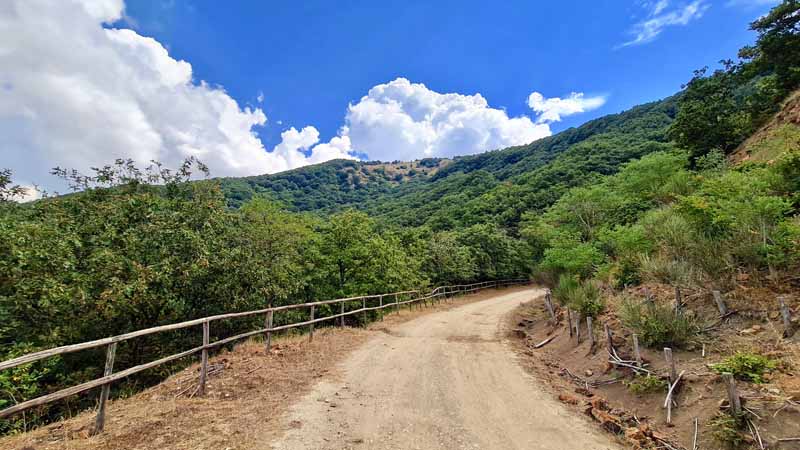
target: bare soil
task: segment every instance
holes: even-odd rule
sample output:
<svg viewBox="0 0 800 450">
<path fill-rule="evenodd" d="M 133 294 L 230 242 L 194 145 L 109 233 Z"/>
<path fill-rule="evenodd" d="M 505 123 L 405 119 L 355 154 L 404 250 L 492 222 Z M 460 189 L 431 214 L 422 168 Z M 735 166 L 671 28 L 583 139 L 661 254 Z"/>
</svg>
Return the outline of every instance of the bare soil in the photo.
<svg viewBox="0 0 800 450">
<path fill-rule="evenodd" d="M 571 412 L 542 389 L 540 385 L 521 368 L 513 351 L 507 341 L 506 316 L 521 304 L 541 295 L 542 289 L 530 289 L 499 295 L 447 311 L 423 316 L 392 328 L 390 333 L 372 338 L 343 361 L 339 378 L 326 378 L 291 408 L 290 414 L 283 419 L 287 433 L 271 445 L 274 450 L 325 449 L 483 449 L 487 450 L 540 449 L 608 450 L 621 448 L 612 437 L 595 428 L 586 418 Z"/>
<path fill-rule="evenodd" d="M 609 298 L 605 313 L 595 321 L 595 348 L 590 348 L 586 324 L 582 324 L 582 339 L 579 344 L 575 337 L 570 337 L 563 312 L 559 311 L 557 326 L 552 324 L 541 300 L 520 307 L 510 319 L 510 325 L 516 328 L 516 347 L 527 370 L 550 385 L 553 394 L 563 402 L 585 412 L 590 412 L 592 402 L 607 401 L 609 412 L 623 418 L 621 428 L 612 430 L 622 436 L 629 434 L 628 442 L 634 447 L 646 448 L 660 444 L 643 439 L 641 434 L 629 429 L 633 425 L 651 430 L 676 448 L 692 448 L 695 417 L 699 422 L 699 447 L 703 449 L 726 448 L 712 436 L 713 428 L 709 426 L 710 419 L 727 407 L 727 394 L 719 376 L 709 368 L 709 364 L 717 363 L 737 351 L 746 351 L 766 355 L 780 362 L 778 370 L 765 376 L 766 384 L 756 384 L 739 381 L 738 386 L 746 407 L 754 413 L 751 417 L 768 448 L 800 448 L 800 443 L 777 443 L 778 438 L 800 437 L 800 379 L 797 375 L 800 352 L 797 337 L 784 340 L 777 312 L 775 287 L 748 288 L 740 286 L 727 297 L 728 307 L 737 311 L 699 339 L 697 343 L 684 350 L 673 350 L 678 372 L 685 370 L 671 425 L 666 425 L 666 411 L 663 407 L 666 391 L 640 395 L 633 394 L 625 384 L 633 378 L 632 370 L 610 364 L 602 328 L 607 322 L 613 331 L 615 348 L 624 359 L 633 359 L 632 338 L 614 313 L 618 308 L 617 299 Z M 686 309 L 714 321 L 719 314 L 708 292 L 686 292 Z M 668 370 L 662 349 L 643 349 L 642 355 L 650 370 L 665 378 Z M 662 301 L 671 301 L 673 291 L 667 286 L 650 285 L 650 290 Z M 786 298 L 796 315 L 800 305 L 796 297 L 788 293 Z M 555 335 L 554 339 L 538 350 L 531 347 Z M 645 297 L 641 289 L 626 294 Z"/>
<path fill-rule="evenodd" d="M 487 290 L 429 308 L 404 309 L 398 314 L 388 314 L 384 321 L 371 324 L 368 329 L 344 328 L 318 328 L 311 343 L 306 335 L 277 337 L 269 354 L 265 354 L 263 344 L 257 341 L 245 342 L 229 352 L 225 351 L 210 358 L 210 372 L 206 397 L 193 396 L 198 376 L 198 365 L 194 364 L 157 385 L 131 397 L 109 401 L 105 432 L 91 438 L 88 434 L 94 420 L 94 412 L 87 411 L 69 419 L 36 429 L 30 432 L 0 439 L 0 448 L 20 450 L 167 449 L 243 449 L 264 448 L 288 428 L 299 427 L 303 424 L 283 420 L 290 406 L 309 392 L 319 381 L 340 379 L 341 371 L 337 364 L 371 338 L 390 337 L 397 334 L 396 327 L 405 322 L 522 289 L 513 288 L 500 290 Z"/>
</svg>

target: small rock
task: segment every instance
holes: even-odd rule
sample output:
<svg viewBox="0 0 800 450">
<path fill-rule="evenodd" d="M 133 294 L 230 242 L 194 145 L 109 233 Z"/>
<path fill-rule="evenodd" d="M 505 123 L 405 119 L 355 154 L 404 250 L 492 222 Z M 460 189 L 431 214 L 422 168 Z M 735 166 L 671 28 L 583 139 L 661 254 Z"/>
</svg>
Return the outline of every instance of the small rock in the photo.
<svg viewBox="0 0 800 450">
<path fill-rule="evenodd" d="M 745 335 L 753 335 L 763 331 L 763 327 L 759 325 L 754 325 L 751 327 L 740 331 L 740 334 Z"/>
<path fill-rule="evenodd" d="M 590 377 L 594 375 L 593 371 L 590 369 L 586 369 L 584 373 L 586 377 Z"/>
</svg>

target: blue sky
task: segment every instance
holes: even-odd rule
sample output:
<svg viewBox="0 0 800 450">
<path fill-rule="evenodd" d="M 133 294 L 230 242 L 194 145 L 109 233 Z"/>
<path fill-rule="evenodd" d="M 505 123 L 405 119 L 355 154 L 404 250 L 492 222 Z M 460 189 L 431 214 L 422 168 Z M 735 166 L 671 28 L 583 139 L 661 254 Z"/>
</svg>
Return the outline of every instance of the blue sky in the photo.
<svg viewBox="0 0 800 450">
<path fill-rule="evenodd" d="M 398 2 L 298 2 L 183 0 L 6 0 L 0 8 L 0 128 L 2 162 L 21 184 L 63 189 L 47 175 L 54 165 L 84 172 L 126 157 L 145 167 L 152 159 L 174 168 L 190 155 L 205 162 L 214 176 L 243 176 L 278 172 L 337 158 L 404 160 L 433 156 L 450 157 L 525 144 L 596 117 L 674 94 L 690 77 L 693 70 L 735 56 L 739 48 L 755 40 L 747 25 L 775 4 L 775 0 L 658 0 L 551 2 L 406 1 Z"/>
<path fill-rule="evenodd" d="M 438 92 L 481 93 L 491 106 L 505 108 L 511 116 L 531 113 L 525 99 L 534 89 L 549 97 L 566 95 L 573 91 L 607 95 L 606 105 L 593 111 L 571 116 L 552 126 L 554 132 L 598 117 L 676 93 L 695 69 L 735 55 L 739 48 L 755 39 L 747 24 L 768 10 L 770 1 L 704 2 L 710 6 L 703 16 L 684 25 L 667 27 L 651 42 L 619 48 L 620 44 L 630 41 L 635 23 L 645 20 L 649 5 L 639 2 L 609 1 L 552 2 L 532 1 L 504 2 L 467 1 L 329 2 L 237 2 L 234 8 L 227 2 L 191 0 L 160 2 L 149 0 L 130 0 L 127 9 L 141 35 L 153 36 L 168 48 L 172 56 L 192 63 L 196 78 L 220 83 L 237 101 L 257 105 L 258 92 L 265 94 L 262 108 L 270 120 L 261 134 L 267 144 L 278 144 L 280 131 L 289 126 L 315 125 L 325 140 L 337 133 L 349 102 L 357 102 L 371 87 L 402 76 Z M 689 3 L 671 2 L 676 8 Z"/>
</svg>

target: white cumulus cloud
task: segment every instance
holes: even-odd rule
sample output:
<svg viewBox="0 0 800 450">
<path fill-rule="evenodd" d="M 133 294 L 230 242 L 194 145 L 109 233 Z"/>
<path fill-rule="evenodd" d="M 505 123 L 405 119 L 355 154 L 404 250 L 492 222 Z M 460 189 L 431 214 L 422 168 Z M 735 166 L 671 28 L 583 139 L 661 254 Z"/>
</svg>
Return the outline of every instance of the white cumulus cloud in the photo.
<svg viewBox="0 0 800 450">
<path fill-rule="evenodd" d="M 353 148 L 368 155 L 370 159 L 391 160 L 402 160 L 433 156 L 450 156 L 476 153 L 498 148 L 527 143 L 551 134 L 549 125 L 535 123 L 527 116 L 509 117 L 504 110 L 491 108 L 481 94 L 465 95 L 454 93 L 441 94 L 420 83 L 412 83 L 404 78 L 398 78 L 393 81 L 375 86 L 356 103 L 349 106 L 341 135 L 350 139 Z"/>
<path fill-rule="evenodd" d="M 583 93 L 572 92 L 568 97 L 562 99 L 558 97 L 546 98 L 539 92 L 534 92 L 529 95 L 528 104 L 531 109 L 538 114 L 537 123 L 547 123 L 560 121 L 562 117 L 593 110 L 598 108 L 605 104 L 606 98 L 602 96 L 589 97 L 585 97 Z"/>
<path fill-rule="evenodd" d="M 697 0 L 667 11 L 669 5 L 668 1 L 662 0 L 656 2 L 644 2 L 643 6 L 647 11 L 647 18 L 634 24 L 630 32 L 634 37 L 630 40 L 620 45 L 622 47 L 645 44 L 654 40 L 668 27 L 677 26 L 684 26 L 695 20 L 700 19 L 711 5 L 704 0 Z"/>
<path fill-rule="evenodd" d="M 284 170 L 328 158 L 351 157 L 349 142 L 341 137 L 320 146 L 319 153 L 312 145 L 319 143 L 319 133 L 312 127 L 285 131 L 283 141 L 272 151 L 266 151 L 255 129 L 268 121 L 261 109 L 243 108 L 221 88 L 193 79 L 192 66 L 187 62 L 174 59 L 158 41 L 129 30 L 105 26 L 124 16 L 123 0 L 7 0 L 0 3 L 0 125 L 2 166 L 13 169 L 18 183 L 48 182 L 50 167 L 61 166 L 87 171 L 90 167 L 106 164 L 117 158 L 131 158 L 140 163 L 157 160 L 174 167 L 187 156 L 195 156 L 208 165 L 214 175 L 246 175 Z"/>
</svg>

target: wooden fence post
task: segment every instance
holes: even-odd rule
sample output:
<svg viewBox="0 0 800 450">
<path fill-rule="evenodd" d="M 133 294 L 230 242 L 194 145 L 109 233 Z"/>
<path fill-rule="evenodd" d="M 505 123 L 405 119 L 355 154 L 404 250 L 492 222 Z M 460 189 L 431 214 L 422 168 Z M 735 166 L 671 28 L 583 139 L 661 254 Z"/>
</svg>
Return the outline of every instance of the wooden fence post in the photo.
<svg viewBox="0 0 800 450">
<path fill-rule="evenodd" d="M 726 385 L 729 401 L 731 412 L 735 415 L 740 415 L 742 411 L 741 400 L 737 389 L 735 380 L 732 373 L 723 373 L 722 376 L 724 381 Z"/>
<path fill-rule="evenodd" d="M 400 313 L 399 300 L 398 294 L 394 294 L 395 302 L 394 301 L 395 305 L 394 307 L 395 309 L 395 313 L 398 314 Z"/>
<path fill-rule="evenodd" d="M 552 321 L 553 321 L 554 324 L 556 321 L 556 317 L 553 305 L 552 303 L 551 294 L 550 290 L 548 289 L 545 294 L 545 305 Z"/>
<path fill-rule="evenodd" d="M 273 319 L 274 311 L 270 309 L 267 313 L 265 320 L 265 327 L 267 330 L 265 336 L 265 352 L 269 353 L 271 342 L 271 338 L 272 332 L 270 331 L 273 326 Z"/>
<path fill-rule="evenodd" d="M 588 316 L 586 317 L 587 327 L 587 331 L 590 343 L 590 348 L 594 348 L 595 343 L 593 329 L 593 320 L 592 316 Z"/>
<path fill-rule="evenodd" d="M 309 324 L 309 342 L 313 341 L 314 331 L 314 323 L 312 322 L 313 323 Z M 310 320 L 312 321 L 315 319 L 315 306 L 312 305 L 310 308 Z"/>
<path fill-rule="evenodd" d="M 727 315 L 728 311 L 727 307 L 723 298 L 722 297 L 721 292 L 717 290 L 712 291 L 714 300 L 717 306 L 721 316 Z"/>
<path fill-rule="evenodd" d="M 362 298 L 362 309 L 364 309 L 362 315 L 365 329 L 367 326 L 367 311 L 365 310 L 366 308 L 366 298 Z"/>
<path fill-rule="evenodd" d="M 208 348 L 210 337 L 209 321 L 205 320 L 203 323 L 203 347 L 201 357 L 200 379 L 198 389 L 198 395 L 203 396 L 205 391 L 208 367 Z"/>
<path fill-rule="evenodd" d="M 677 373 L 672 351 L 672 348 L 664 348 L 664 352 L 665 358 L 669 371 L 669 377 L 670 383 L 674 383 L 677 377 Z"/>
<path fill-rule="evenodd" d="M 778 299 L 781 314 L 784 327 L 784 337 L 791 337 L 794 333 L 794 328 L 791 319 L 791 312 L 786 304 L 783 296 L 779 296 Z"/>
<path fill-rule="evenodd" d="M 569 331 L 569 335 L 571 339 L 572 338 L 574 334 L 573 327 L 572 317 L 570 308 L 566 308 L 567 322 L 568 322 L 567 326 Z"/>
<path fill-rule="evenodd" d="M 682 305 L 682 295 L 681 290 L 679 286 L 675 286 L 675 314 L 678 315 L 681 313 Z"/>
<path fill-rule="evenodd" d="M 345 318 L 344 314 L 345 306 L 345 302 L 340 302 L 340 326 L 343 327 L 345 326 Z"/>
<path fill-rule="evenodd" d="M 642 368 L 642 361 L 639 344 L 638 337 L 637 333 L 632 335 L 633 343 L 634 356 L 636 363 L 637 367 Z"/>
<path fill-rule="evenodd" d="M 107 383 L 102 386 L 99 401 L 99 405 L 94 428 L 92 431 L 91 435 L 96 435 L 103 431 L 105 420 L 106 403 L 110 393 L 111 383 Z M 113 367 L 117 343 L 113 342 L 107 346 L 106 358 L 104 372 L 104 376 L 110 376 L 113 371 Z"/>
<path fill-rule="evenodd" d="M 384 306 L 383 299 L 384 296 L 382 294 L 379 298 L 380 302 L 379 300 L 380 310 L 379 309 L 380 316 L 380 320 L 382 321 L 384 320 L 384 316 L 383 307 Z"/>
<path fill-rule="evenodd" d="M 577 314 L 577 316 L 575 322 L 575 330 L 576 344 L 580 344 L 581 339 L 581 335 L 580 331 L 581 327 L 581 323 L 580 314 Z"/>
<path fill-rule="evenodd" d="M 610 356 L 614 357 L 616 352 L 615 351 L 613 343 L 613 335 L 608 323 L 604 323 L 604 329 L 606 337 L 607 350 Z"/>
</svg>

